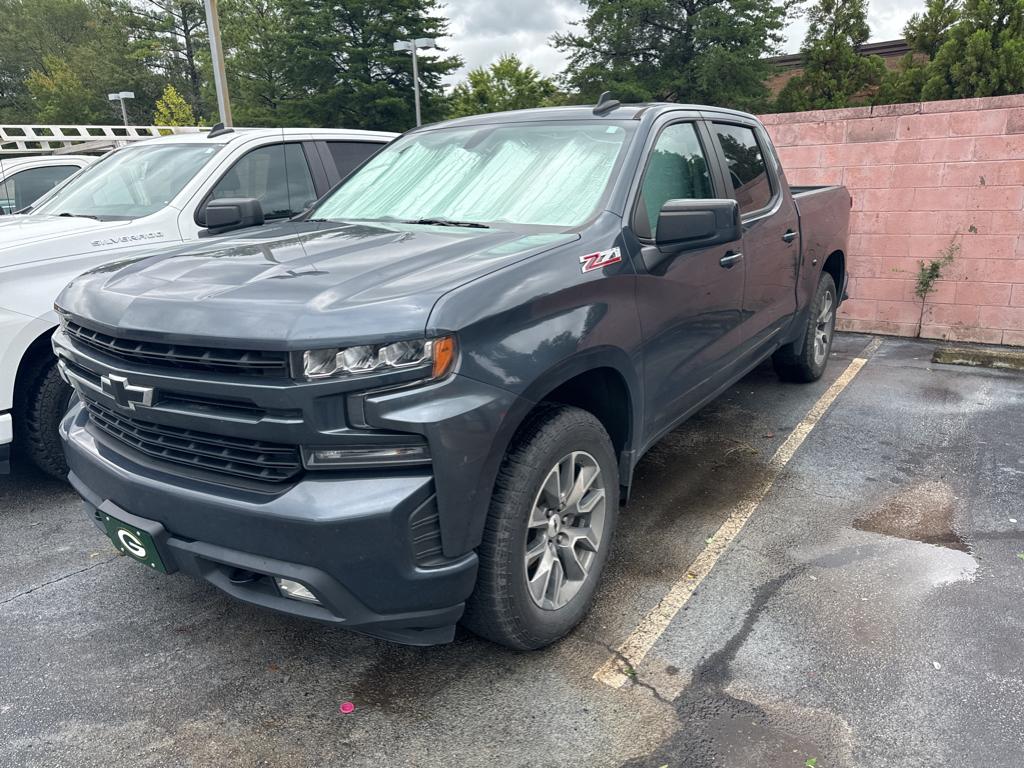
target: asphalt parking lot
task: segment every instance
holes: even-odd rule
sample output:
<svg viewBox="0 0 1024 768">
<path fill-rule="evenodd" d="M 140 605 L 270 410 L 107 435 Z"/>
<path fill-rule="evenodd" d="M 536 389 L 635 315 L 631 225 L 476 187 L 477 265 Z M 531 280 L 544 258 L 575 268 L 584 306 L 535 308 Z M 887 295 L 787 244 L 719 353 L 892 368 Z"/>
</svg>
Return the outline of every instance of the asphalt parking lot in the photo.
<svg viewBox="0 0 1024 768">
<path fill-rule="evenodd" d="M 512 653 L 463 633 L 453 645 L 424 649 L 401 647 L 248 607 L 184 576 L 163 577 L 119 556 L 82 513 L 71 490 L 21 468 L 0 481 L 0 766 L 623 766 L 901 766 L 1021 766 L 1024 762 L 1024 379 L 1021 374 L 931 364 L 931 343 L 841 334 L 825 379 L 812 385 L 784 385 L 764 366 L 666 439 L 644 459 L 593 613 L 568 639 L 540 653 Z M 643 626 L 643 658 L 615 656 L 636 637 Z M 808 415 L 826 394 L 835 400 L 808 429 Z M 719 529 L 753 498 L 748 514 L 725 534 Z M 659 612 L 669 594 L 687 594 L 677 611 Z M 624 678 L 619 688 L 607 684 L 609 667 Z M 720 551 L 706 574 L 707 551 Z"/>
</svg>

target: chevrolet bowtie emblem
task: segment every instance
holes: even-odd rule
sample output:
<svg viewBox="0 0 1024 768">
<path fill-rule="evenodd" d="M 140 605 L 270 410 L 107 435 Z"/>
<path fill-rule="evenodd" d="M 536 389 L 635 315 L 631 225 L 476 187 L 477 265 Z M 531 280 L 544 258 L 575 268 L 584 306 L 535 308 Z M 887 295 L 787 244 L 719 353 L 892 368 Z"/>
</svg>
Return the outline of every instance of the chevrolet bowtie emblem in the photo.
<svg viewBox="0 0 1024 768">
<path fill-rule="evenodd" d="M 129 408 L 134 410 L 138 406 L 148 407 L 152 406 L 154 394 L 154 388 L 131 385 L 125 377 L 114 375 L 103 375 L 100 380 L 102 391 L 116 401 L 118 405 Z"/>
</svg>

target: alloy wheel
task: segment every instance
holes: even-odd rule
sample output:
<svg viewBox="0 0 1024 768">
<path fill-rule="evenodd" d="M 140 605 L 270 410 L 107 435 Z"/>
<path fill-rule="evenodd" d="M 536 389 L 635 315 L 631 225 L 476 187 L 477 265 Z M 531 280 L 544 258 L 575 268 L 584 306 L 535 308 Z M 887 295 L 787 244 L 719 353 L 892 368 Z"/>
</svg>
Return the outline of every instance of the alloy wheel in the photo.
<svg viewBox="0 0 1024 768">
<path fill-rule="evenodd" d="M 821 365 L 829 353 L 835 322 L 834 302 L 832 291 L 826 291 L 823 297 L 821 309 L 815 326 L 814 349 L 814 360 L 816 365 Z"/>
<path fill-rule="evenodd" d="M 577 594 L 589 575 L 604 536 L 607 496 L 600 467 L 594 457 L 584 451 L 573 451 L 555 464 L 546 476 L 535 498 L 529 519 L 524 558 L 528 593 L 536 605 L 545 610 L 556 610 L 564 606 Z"/>
</svg>

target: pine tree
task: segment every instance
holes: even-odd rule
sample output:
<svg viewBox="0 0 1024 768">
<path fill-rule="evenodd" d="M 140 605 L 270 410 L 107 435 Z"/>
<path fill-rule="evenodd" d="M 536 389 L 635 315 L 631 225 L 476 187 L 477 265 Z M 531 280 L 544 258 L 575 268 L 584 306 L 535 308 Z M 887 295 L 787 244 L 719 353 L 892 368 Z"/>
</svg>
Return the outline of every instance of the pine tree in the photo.
<svg viewBox="0 0 1024 768">
<path fill-rule="evenodd" d="M 764 58 L 779 52 L 784 26 L 796 4 L 790 0 L 583 0 L 587 15 L 578 25 L 583 32 L 554 35 L 554 46 L 570 55 L 567 67 L 561 78 L 564 85 L 577 93 L 579 100 L 593 102 L 602 91 L 609 90 L 621 101 L 680 101 L 757 109 L 766 105 L 768 98 L 765 82 L 772 69 Z"/>
<path fill-rule="evenodd" d="M 138 13 L 149 21 L 148 33 L 159 53 L 159 68 L 166 78 L 182 86 L 183 96 L 194 111 L 202 108 L 202 79 L 199 62 L 200 56 L 205 56 L 207 43 L 204 12 L 201 0 L 140 0 L 137 4 Z"/>
<path fill-rule="evenodd" d="M 949 36 L 950 31 L 960 19 L 961 13 L 960 0 L 927 0 L 925 13 L 913 13 L 904 27 L 903 34 L 912 50 L 926 55 L 929 60 L 934 59 L 938 51 Z"/>
<path fill-rule="evenodd" d="M 804 71 L 789 81 L 779 94 L 777 108 L 781 111 L 799 111 L 813 109 L 842 108 L 852 104 L 868 89 L 881 83 L 885 73 L 885 64 L 879 56 L 864 57 L 858 50 L 869 38 L 870 32 L 867 20 L 867 0 L 820 0 L 808 10 L 809 28 L 801 50 L 804 62 Z"/>
<path fill-rule="evenodd" d="M 924 100 L 994 96 L 1024 92 L 1024 0 L 967 0 L 964 6 L 962 18 L 951 30 L 929 66 L 921 95 Z"/>
<path fill-rule="evenodd" d="M 927 0 L 925 13 L 914 13 L 904 27 L 903 33 L 912 51 L 903 57 L 896 69 L 887 72 L 879 89 L 872 101 L 873 104 L 903 103 L 919 101 L 925 84 L 928 78 L 930 64 L 960 18 L 961 11 L 960 0 Z"/>
</svg>

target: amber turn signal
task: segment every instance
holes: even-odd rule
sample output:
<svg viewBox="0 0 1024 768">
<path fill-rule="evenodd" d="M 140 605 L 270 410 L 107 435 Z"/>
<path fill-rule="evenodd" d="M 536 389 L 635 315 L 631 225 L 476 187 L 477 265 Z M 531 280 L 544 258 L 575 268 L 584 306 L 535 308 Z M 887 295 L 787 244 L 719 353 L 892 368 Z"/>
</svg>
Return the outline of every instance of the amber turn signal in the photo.
<svg viewBox="0 0 1024 768">
<path fill-rule="evenodd" d="M 455 337 L 449 336 L 437 339 L 433 341 L 433 361 L 432 378 L 439 378 L 449 373 L 454 364 L 456 353 Z"/>
</svg>

